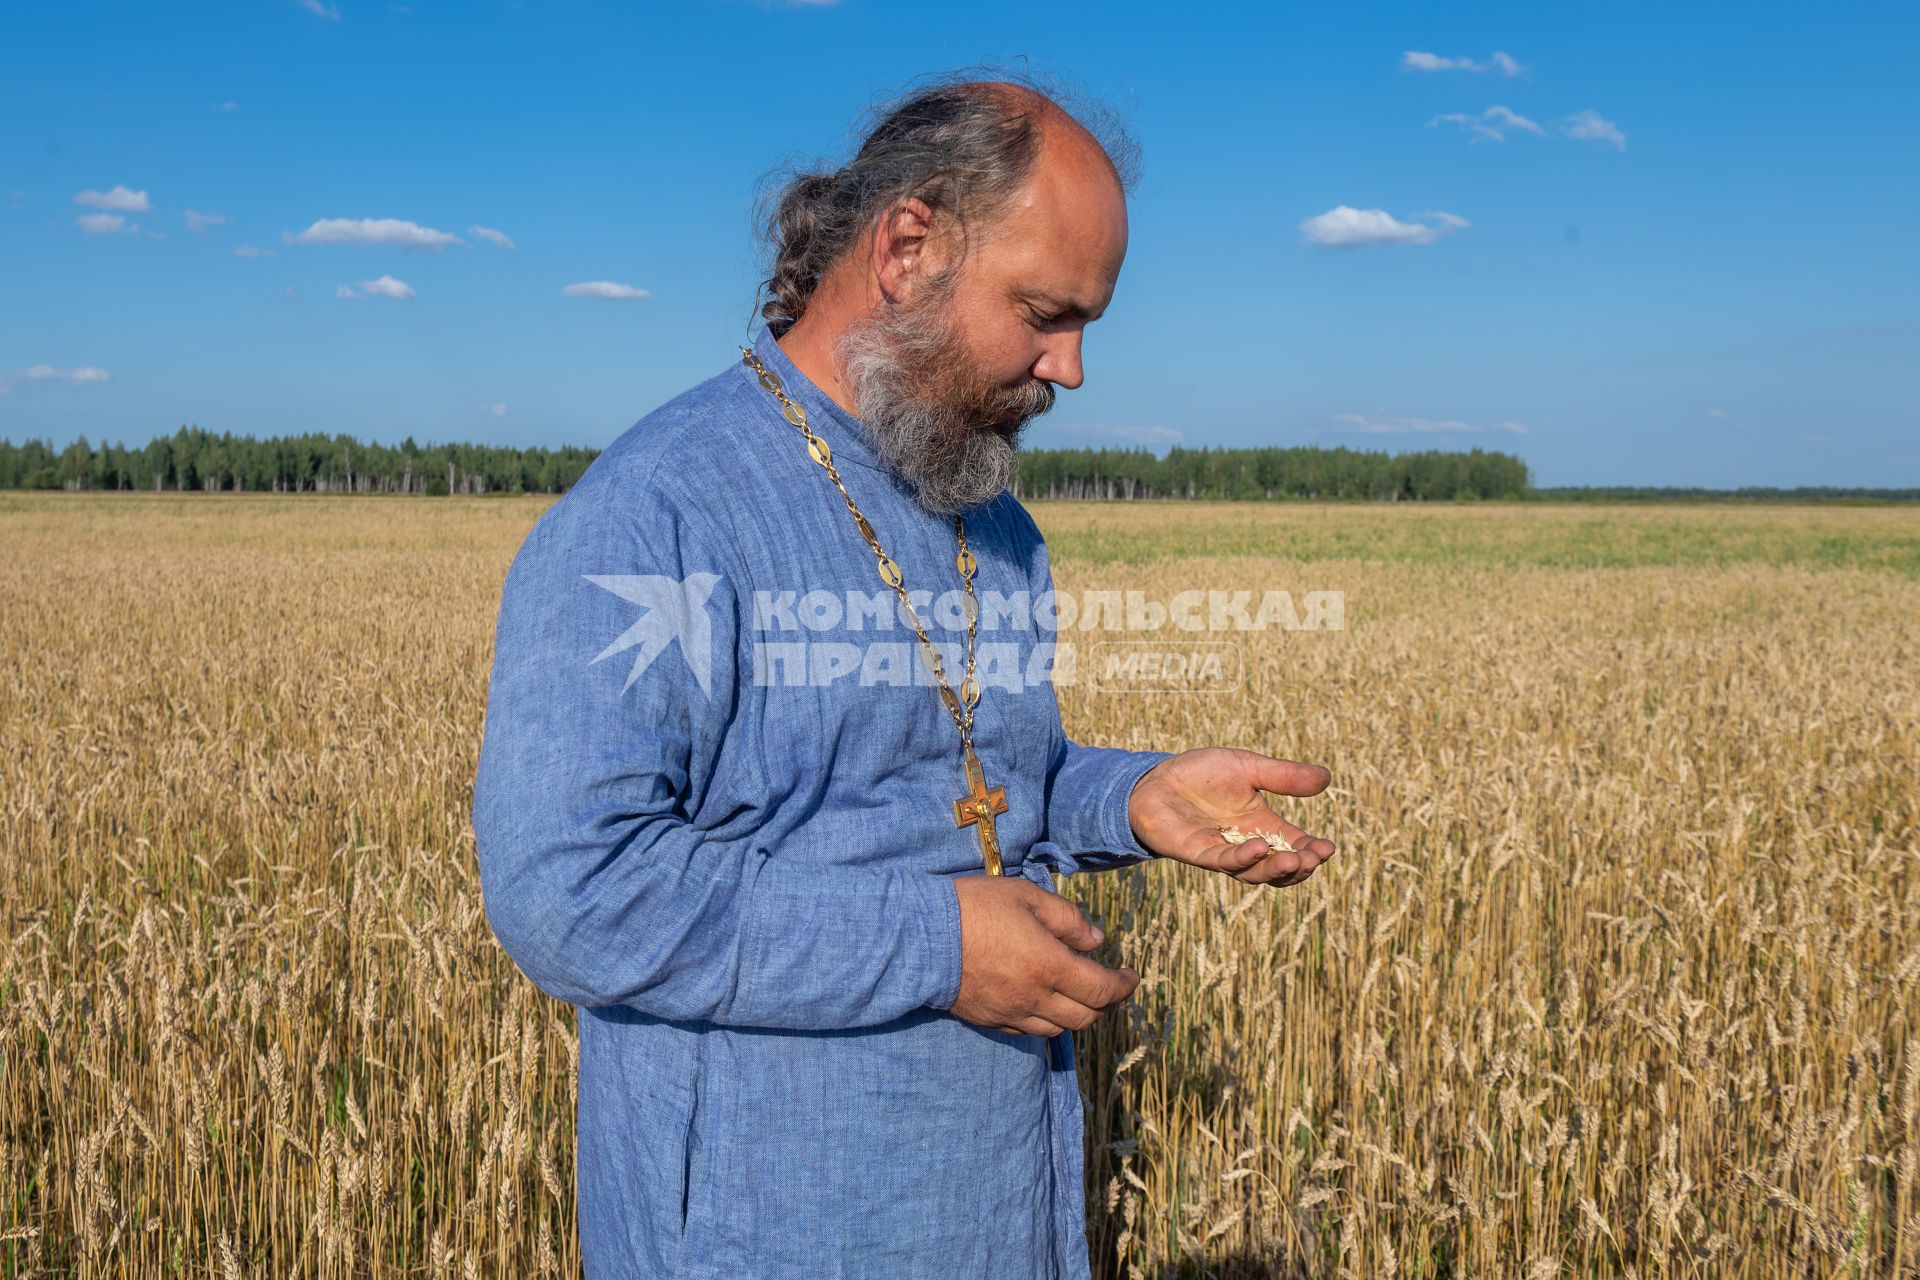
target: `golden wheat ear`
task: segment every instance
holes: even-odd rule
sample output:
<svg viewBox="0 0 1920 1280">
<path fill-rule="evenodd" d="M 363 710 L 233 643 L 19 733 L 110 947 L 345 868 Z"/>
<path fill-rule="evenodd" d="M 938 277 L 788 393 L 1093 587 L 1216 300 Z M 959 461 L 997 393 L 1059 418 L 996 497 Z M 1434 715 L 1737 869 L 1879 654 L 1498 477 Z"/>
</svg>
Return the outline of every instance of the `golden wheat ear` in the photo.
<svg viewBox="0 0 1920 1280">
<path fill-rule="evenodd" d="M 1237 845 L 1256 838 L 1266 842 L 1273 851 L 1298 852 L 1287 839 L 1280 834 L 1255 830 L 1244 832 L 1236 827 L 1221 828 L 1221 836 L 1226 842 Z"/>
</svg>

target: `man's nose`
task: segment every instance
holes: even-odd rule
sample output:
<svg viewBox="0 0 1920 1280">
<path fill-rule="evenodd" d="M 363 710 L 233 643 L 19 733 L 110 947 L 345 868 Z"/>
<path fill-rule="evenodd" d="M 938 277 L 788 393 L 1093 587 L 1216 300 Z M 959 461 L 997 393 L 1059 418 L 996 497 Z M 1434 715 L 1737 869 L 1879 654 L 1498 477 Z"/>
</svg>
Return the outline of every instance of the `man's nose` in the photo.
<svg viewBox="0 0 1920 1280">
<path fill-rule="evenodd" d="M 1080 351 L 1081 335 L 1077 331 L 1054 336 L 1033 368 L 1034 376 L 1069 390 L 1077 389 L 1084 381 Z"/>
</svg>

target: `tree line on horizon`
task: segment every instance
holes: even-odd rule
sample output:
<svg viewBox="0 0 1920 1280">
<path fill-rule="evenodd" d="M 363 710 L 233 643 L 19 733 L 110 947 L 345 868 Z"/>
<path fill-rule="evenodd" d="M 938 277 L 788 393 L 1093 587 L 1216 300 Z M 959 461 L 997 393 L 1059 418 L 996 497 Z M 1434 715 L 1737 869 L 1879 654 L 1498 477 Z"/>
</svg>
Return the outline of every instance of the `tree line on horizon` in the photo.
<svg viewBox="0 0 1920 1280">
<path fill-rule="evenodd" d="M 346 435 L 307 434 L 263 439 L 184 426 L 170 436 L 158 436 L 139 449 L 117 444 L 91 447 L 84 436 L 57 451 L 47 441 L 0 442 L 0 489 L 100 491 L 416 494 L 561 493 L 574 484 L 600 451 L 571 445 L 555 448 L 416 443 L 410 436 L 397 445 L 368 444 Z"/>
<path fill-rule="evenodd" d="M 1143 449 L 1023 449 L 1013 493 L 1021 499 L 1223 499 L 1659 501 L 1664 500 L 1917 501 L 1920 490 L 1851 487 L 1705 489 L 1620 486 L 1535 488 L 1527 465 L 1515 455 L 1481 449 L 1392 452 L 1339 447 L 1172 448 L 1162 456 Z M 0 490 L 325 493 L 449 495 L 565 493 L 600 453 L 594 448 L 417 444 L 410 436 L 397 445 L 372 444 L 344 435 L 307 434 L 263 439 L 187 426 L 135 449 L 119 444 L 91 446 L 83 436 L 60 450 L 47 441 L 0 442 Z"/>
<path fill-rule="evenodd" d="M 1015 497 L 1039 499 L 1277 499 L 1447 500 L 1519 498 L 1529 488 L 1530 471 L 1517 456 L 1476 448 L 1466 451 L 1429 450 L 1398 453 L 1342 447 L 1268 446 L 1243 448 L 1172 448 L 1163 456 L 1144 449 L 1035 449 L 1021 452 Z"/>
<path fill-rule="evenodd" d="M 58 450 L 49 441 L 0 442 L 0 489 L 95 491 L 414 494 L 558 494 L 570 488 L 598 455 L 597 449 L 418 444 L 410 437 L 397 445 L 370 444 L 346 435 L 311 434 L 261 439 L 184 426 L 137 449 L 119 444 L 93 446 L 83 437 Z M 1143 449 L 1039 449 L 1022 451 L 1014 494 L 1023 498 L 1316 498 L 1437 500 L 1518 497 L 1526 489 L 1530 473 L 1518 457 L 1476 449 L 1467 452 L 1427 451 L 1398 454 L 1342 448 L 1174 448 L 1162 457 Z"/>
</svg>

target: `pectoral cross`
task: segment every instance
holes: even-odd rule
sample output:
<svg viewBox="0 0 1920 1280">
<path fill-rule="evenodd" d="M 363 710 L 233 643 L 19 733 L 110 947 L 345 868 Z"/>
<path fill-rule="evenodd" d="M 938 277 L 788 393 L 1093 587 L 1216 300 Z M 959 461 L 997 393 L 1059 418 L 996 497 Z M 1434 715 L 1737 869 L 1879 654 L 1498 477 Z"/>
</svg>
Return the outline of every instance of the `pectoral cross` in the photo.
<svg viewBox="0 0 1920 1280">
<path fill-rule="evenodd" d="M 965 768 L 970 793 L 953 801 L 955 823 L 960 829 L 975 824 L 987 875 L 1003 876 L 1000 850 L 995 825 L 995 816 L 1008 810 L 1004 787 L 987 788 L 982 767 L 977 756 L 970 749 L 965 756 Z"/>
</svg>

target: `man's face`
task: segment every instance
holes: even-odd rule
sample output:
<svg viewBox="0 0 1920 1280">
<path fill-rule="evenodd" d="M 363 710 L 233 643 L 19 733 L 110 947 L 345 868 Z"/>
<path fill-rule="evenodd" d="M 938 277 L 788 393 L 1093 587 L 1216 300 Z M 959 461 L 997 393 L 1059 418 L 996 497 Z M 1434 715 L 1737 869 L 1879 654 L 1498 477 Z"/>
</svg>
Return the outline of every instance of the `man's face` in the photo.
<svg viewBox="0 0 1920 1280">
<path fill-rule="evenodd" d="M 1035 176 L 992 229 L 976 229 L 973 249 L 963 261 L 936 268 L 899 302 L 886 302 L 848 327 L 835 348 L 840 368 L 884 461 L 928 510 L 950 515 L 990 499 L 1014 482 L 1019 437 L 1031 420 L 1053 407 L 1056 384 L 1073 390 L 1083 383 L 1079 344 L 1085 325 L 1106 310 L 1127 247 L 1125 200 L 1097 155 L 1048 140 L 1036 160 Z"/>
</svg>

